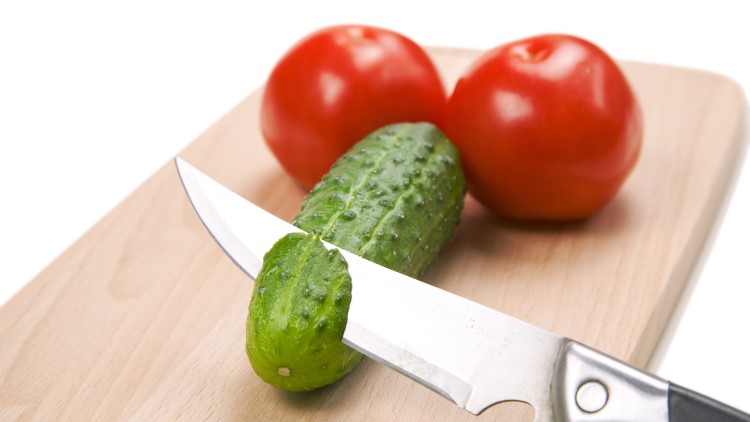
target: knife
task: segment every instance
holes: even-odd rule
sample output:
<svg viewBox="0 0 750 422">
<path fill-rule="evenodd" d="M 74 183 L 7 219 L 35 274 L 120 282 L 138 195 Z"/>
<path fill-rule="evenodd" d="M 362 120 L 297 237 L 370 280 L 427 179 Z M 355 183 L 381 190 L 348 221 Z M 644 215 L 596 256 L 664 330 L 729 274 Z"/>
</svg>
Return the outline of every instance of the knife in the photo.
<svg viewBox="0 0 750 422">
<path fill-rule="evenodd" d="M 711 422 L 750 421 L 750 415 L 705 396 L 645 372 L 575 341 L 559 336 L 490 308 L 390 270 L 340 249 L 347 262 L 352 282 L 352 299 L 343 341 L 372 359 L 388 366 L 431 389 L 472 413 L 478 414 L 491 405 L 505 401 L 523 401 L 534 407 L 535 421 L 630 421 Z M 254 280 L 260 270 L 263 256 L 280 237 L 301 230 L 274 216 L 226 188 L 178 157 L 175 161 L 182 184 L 199 218 L 217 243 L 242 271 Z M 388 303 L 388 312 L 383 312 L 383 303 Z M 336 247 L 326 243 L 329 249 Z"/>
</svg>

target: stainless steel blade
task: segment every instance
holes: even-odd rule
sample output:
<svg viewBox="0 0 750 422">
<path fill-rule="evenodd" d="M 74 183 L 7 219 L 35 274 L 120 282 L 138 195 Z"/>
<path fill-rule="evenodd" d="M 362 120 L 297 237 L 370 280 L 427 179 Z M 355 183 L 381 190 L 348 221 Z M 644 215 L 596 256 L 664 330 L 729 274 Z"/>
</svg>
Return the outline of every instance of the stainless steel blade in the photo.
<svg viewBox="0 0 750 422">
<path fill-rule="evenodd" d="M 276 217 L 231 191 L 195 168 L 195 167 L 178 157 L 175 161 L 183 186 L 197 214 L 209 232 L 224 251 L 251 279 L 255 280 L 261 268 L 263 256 L 279 238 L 288 233 L 301 230 Z"/>
<path fill-rule="evenodd" d="M 347 253 L 346 257 L 353 282 L 352 302 L 343 341 L 369 356 L 419 381 L 475 414 L 496 402 L 514 400 L 528 402 L 534 407 L 537 420 L 550 420 L 551 410 L 550 391 L 554 374 L 554 366 L 564 339 L 533 326 L 453 294 L 394 272 Z"/>
<path fill-rule="evenodd" d="M 528 402 L 535 408 L 535 420 L 552 420 L 552 406 L 550 394 L 556 362 L 565 339 L 471 301 L 390 270 L 342 250 L 353 281 L 352 299 L 344 341 L 372 358 L 409 376 L 473 413 L 479 413 L 488 406 L 501 401 L 514 400 Z M 197 213 L 212 236 L 237 265 L 253 279 L 257 276 L 263 255 L 284 234 L 299 230 L 266 212 L 222 186 L 178 157 L 176 162 L 183 184 Z"/>
</svg>

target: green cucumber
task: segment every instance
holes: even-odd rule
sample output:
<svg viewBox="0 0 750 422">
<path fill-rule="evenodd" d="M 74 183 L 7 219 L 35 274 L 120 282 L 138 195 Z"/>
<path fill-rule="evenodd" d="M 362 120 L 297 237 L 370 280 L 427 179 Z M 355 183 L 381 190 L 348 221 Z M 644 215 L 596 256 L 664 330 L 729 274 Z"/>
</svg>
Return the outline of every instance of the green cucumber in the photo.
<svg viewBox="0 0 750 422">
<path fill-rule="evenodd" d="M 332 383 L 350 371 L 362 360 L 362 356 L 341 341 L 346 324 L 351 294 L 351 281 L 345 260 L 337 249 L 328 250 L 316 235 L 292 232 L 280 239 L 266 254 L 253 292 L 247 324 L 247 338 L 246 349 L 253 369 L 260 377 L 275 386 L 290 391 L 307 391 Z"/>
<path fill-rule="evenodd" d="M 321 239 L 391 269 L 418 278 L 435 259 L 458 223 L 467 190 L 459 153 L 441 131 L 429 123 L 403 123 L 380 128 L 358 143 L 337 161 L 306 198 L 293 224 L 308 234 L 290 234 L 279 240 L 266 255 L 253 292 L 248 319 L 246 349 L 253 368 L 260 377 L 274 386 L 291 391 L 311 390 L 332 383 L 352 370 L 362 359 L 362 355 L 342 343 L 351 295 L 351 283 L 344 260 L 337 250 L 327 251 Z"/>
<path fill-rule="evenodd" d="M 303 230 L 319 234 L 323 240 L 391 269 L 417 278 L 424 272 L 450 237 L 459 220 L 466 188 L 460 157 L 456 149 L 440 130 L 428 123 L 403 123 L 384 127 L 358 143 L 337 161 L 306 199 L 292 223 Z"/>
</svg>

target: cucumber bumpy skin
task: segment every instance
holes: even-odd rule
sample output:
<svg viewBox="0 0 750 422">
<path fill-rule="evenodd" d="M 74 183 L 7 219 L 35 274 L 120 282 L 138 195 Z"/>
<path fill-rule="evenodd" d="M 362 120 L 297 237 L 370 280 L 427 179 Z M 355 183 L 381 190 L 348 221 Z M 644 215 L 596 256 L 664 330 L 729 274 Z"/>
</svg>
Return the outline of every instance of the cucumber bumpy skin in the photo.
<svg viewBox="0 0 750 422">
<path fill-rule="evenodd" d="M 449 140 L 433 125 L 426 123 L 403 123 L 385 127 L 372 133 L 339 159 L 306 198 L 293 224 L 309 234 L 290 234 L 279 240 L 266 255 L 253 292 L 247 324 L 247 354 L 256 373 L 272 385 L 290 391 L 312 390 L 334 382 L 348 373 L 362 360 L 363 356 L 342 342 L 351 296 L 351 282 L 344 259 L 337 250 L 327 251 L 321 239 L 391 269 L 413 277 L 419 277 L 437 256 L 458 223 L 467 189 L 459 154 Z"/>
<path fill-rule="evenodd" d="M 247 324 L 247 338 L 246 349 L 253 369 L 263 379 L 274 386 L 290 391 L 307 391 L 332 383 L 352 370 L 362 359 L 361 354 L 348 347 L 342 342 L 351 296 L 351 279 L 348 273 L 346 262 L 337 249 L 327 250 L 323 243 L 314 234 L 292 233 L 283 237 L 266 253 L 252 296 Z"/>
<path fill-rule="evenodd" d="M 308 196 L 302 206 L 301 211 L 293 220 L 294 225 L 305 231 L 319 234 L 323 240 L 391 269 L 413 277 L 421 276 L 451 236 L 458 223 L 467 188 L 458 151 L 439 129 L 428 123 L 403 123 L 384 127 L 372 133 L 339 159 Z"/>
</svg>

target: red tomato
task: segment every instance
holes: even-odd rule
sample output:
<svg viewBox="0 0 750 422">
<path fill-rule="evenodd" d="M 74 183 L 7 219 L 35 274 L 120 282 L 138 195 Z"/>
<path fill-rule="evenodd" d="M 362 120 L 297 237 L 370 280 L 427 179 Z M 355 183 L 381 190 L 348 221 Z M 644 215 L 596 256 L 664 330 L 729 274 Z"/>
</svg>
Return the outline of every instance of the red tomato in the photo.
<svg viewBox="0 0 750 422">
<path fill-rule="evenodd" d="M 442 124 L 447 98 L 444 86 L 432 61 L 421 47 L 401 34 L 381 28 L 352 25 L 325 28 L 311 34 L 292 47 L 275 66 L 266 84 L 261 107 L 261 130 L 268 145 L 286 171 L 303 186 L 309 189 L 320 180 L 334 162 L 355 143 L 387 123 L 426 121 L 438 125 Z"/>
<path fill-rule="evenodd" d="M 581 219 L 592 215 L 614 197 L 637 161 L 642 140 L 643 126 L 640 108 L 628 82 L 616 63 L 598 47 L 582 39 L 564 35 L 542 35 L 502 45 L 485 53 L 472 64 L 459 80 L 448 102 L 445 131 L 461 153 L 472 195 L 498 216 L 516 219 L 555 220 Z"/>
</svg>

